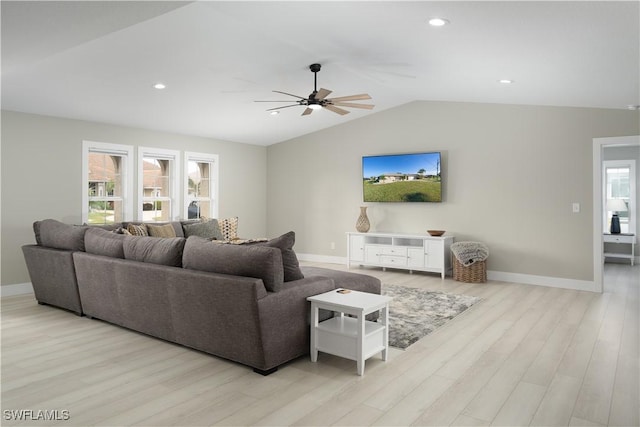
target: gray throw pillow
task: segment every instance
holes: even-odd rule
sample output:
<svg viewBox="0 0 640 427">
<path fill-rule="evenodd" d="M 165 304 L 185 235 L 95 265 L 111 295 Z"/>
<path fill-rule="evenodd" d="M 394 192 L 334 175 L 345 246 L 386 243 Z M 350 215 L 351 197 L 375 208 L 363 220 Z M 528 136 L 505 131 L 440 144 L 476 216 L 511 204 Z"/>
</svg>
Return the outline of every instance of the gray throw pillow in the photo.
<svg viewBox="0 0 640 427">
<path fill-rule="evenodd" d="M 48 219 L 34 223 L 34 229 L 36 240 L 40 245 L 53 248 L 75 251 L 85 251 L 84 240 L 84 235 L 88 227 L 65 224 L 59 221 L 52 219 Z"/>
<path fill-rule="evenodd" d="M 277 292 L 281 289 L 284 279 L 282 258 L 280 249 L 255 245 L 232 245 L 213 242 L 196 236 L 192 236 L 187 239 L 184 249 L 182 263 L 184 268 L 233 275 L 258 278 L 262 280 L 266 289 L 272 292 Z"/>
<path fill-rule="evenodd" d="M 112 257 L 115 258 L 125 258 L 124 253 L 124 245 L 125 235 L 98 228 L 90 227 L 85 234 L 85 249 L 87 253 Z"/>
<path fill-rule="evenodd" d="M 184 231 L 185 237 L 196 236 L 211 240 L 214 239 L 219 240 L 223 240 L 223 237 L 216 219 L 211 219 L 205 221 L 182 225 Z"/>
<path fill-rule="evenodd" d="M 123 247 L 125 259 L 164 265 L 180 267 L 182 262 L 182 254 L 185 243 L 185 238 L 180 237 L 170 238 L 125 236 Z"/>
<path fill-rule="evenodd" d="M 283 261 L 284 277 L 285 282 L 297 280 L 304 278 L 304 276 L 300 268 L 298 259 L 293 249 L 295 242 L 295 232 L 291 231 L 278 237 L 263 243 L 255 243 L 258 245 L 273 247 L 280 249 Z"/>
</svg>

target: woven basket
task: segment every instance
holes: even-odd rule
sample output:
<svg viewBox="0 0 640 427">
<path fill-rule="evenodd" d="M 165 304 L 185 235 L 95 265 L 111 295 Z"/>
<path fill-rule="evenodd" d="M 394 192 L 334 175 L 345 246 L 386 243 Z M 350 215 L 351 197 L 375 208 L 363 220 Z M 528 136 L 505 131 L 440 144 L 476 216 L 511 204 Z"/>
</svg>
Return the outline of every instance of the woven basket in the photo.
<svg viewBox="0 0 640 427">
<path fill-rule="evenodd" d="M 453 267 L 453 279 L 457 281 L 468 283 L 483 283 L 487 281 L 486 265 L 486 261 L 477 261 L 469 266 L 465 266 L 461 263 L 460 263 L 456 257 L 452 255 Z"/>
</svg>

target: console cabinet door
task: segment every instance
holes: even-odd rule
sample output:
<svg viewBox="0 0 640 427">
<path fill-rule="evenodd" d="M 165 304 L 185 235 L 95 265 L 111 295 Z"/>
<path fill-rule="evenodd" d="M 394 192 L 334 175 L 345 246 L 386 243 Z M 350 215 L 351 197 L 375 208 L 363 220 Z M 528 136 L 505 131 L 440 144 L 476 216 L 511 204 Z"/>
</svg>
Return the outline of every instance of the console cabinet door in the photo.
<svg viewBox="0 0 640 427">
<path fill-rule="evenodd" d="M 364 247 L 365 237 L 361 236 L 351 235 L 349 242 L 349 255 L 350 261 L 363 262 L 365 258 Z"/>
<path fill-rule="evenodd" d="M 443 241 L 439 240 L 425 240 L 425 266 L 428 268 L 440 268 L 440 269 L 444 267 L 444 260 Z"/>
<path fill-rule="evenodd" d="M 366 245 L 365 248 L 365 260 L 367 263 L 376 264 L 380 264 L 381 262 L 380 251 L 378 246 L 374 245 Z"/>
<path fill-rule="evenodd" d="M 410 268 L 423 268 L 425 260 L 424 252 L 424 248 L 408 248 L 408 255 L 407 266 Z"/>
</svg>

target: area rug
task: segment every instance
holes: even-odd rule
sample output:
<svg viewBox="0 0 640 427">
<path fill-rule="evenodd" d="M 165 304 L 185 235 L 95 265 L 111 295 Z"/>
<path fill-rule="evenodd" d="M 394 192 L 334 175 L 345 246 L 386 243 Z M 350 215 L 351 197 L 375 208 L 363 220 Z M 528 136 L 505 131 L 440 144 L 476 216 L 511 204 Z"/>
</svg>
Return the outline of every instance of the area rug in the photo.
<svg viewBox="0 0 640 427">
<path fill-rule="evenodd" d="M 390 305 L 390 312 L 389 345 L 396 348 L 404 349 L 435 330 L 466 310 L 481 300 L 481 298 L 472 296 L 429 291 L 423 289 L 390 285 L 382 285 L 382 294 L 394 297 Z"/>
</svg>

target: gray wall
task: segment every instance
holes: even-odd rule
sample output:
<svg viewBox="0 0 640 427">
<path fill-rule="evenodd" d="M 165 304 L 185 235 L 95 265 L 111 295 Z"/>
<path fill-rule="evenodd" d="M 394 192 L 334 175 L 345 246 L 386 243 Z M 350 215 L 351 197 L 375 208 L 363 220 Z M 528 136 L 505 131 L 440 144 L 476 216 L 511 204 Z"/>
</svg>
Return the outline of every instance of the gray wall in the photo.
<svg viewBox="0 0 640 427">
<path fill-rule="evenodd" d="M 312 134 L 268 147 L 268 232 L 273 235 L 295 229 L 297 236 L 296 250 L 300 253 L 340 257 L 346 257 L 346 231 L 354 231 L 360 205 L 367 205 L 373 231 L 425 233 L 427 229 L 444 229 L 458 240 L 474 240 L 486 242 L 491 253 L 488 263 L 489 270 L 580 280 L 593 280 L 592 215 L 592 139 L 596 137 L 636 135 L 640 133 L 640 120 L 637 111 L 437 102 L 415 102 Z M 362 203 L 361 160 L 362 155 L 415 152 L 441 150 L 444 187 L 444 203 Z M 580 203 L 581 213 L 572 213 L 572 202 Z"/>
<path fill-rule="evenodd" d="M 88 140 L 129 145 L 140 146 L 165 148 L 218 154 L 220 161 L 220 192 L 219 217 L 239 216 L 239 234 L 245 236 L 264 236 L 266 232 L 266 147 L 243 144 L 88 122 L 2 111 L 2 179 L 1 232 L 2 236 L 1 283 L 5 285 L 30 282 L 20 248 L 23 244 L 34 243 L 32 224 L 36 220 L 54 218 L 67 223 L 80 223 L 82 204 L 81 200 L 82 190 L 81 186 L 82 140 Z"/>
</svg>

